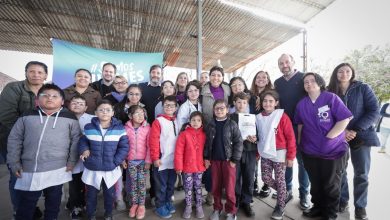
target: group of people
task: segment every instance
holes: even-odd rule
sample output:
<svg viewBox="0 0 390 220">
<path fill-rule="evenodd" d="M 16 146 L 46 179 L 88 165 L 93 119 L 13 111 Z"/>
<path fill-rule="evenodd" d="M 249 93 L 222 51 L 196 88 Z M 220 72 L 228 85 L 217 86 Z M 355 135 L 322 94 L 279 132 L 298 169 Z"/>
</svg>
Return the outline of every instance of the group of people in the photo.
<svg viewBox="0 0 390 220">
<path fill-rule="evenodd" d="M 146 176 L 150 173 L 150 188 L 149 193 L 157 215 L 163 218 L 169 218 L 177 211 L 173 203 L 175 183 L 178 179 L 185 191 L 185 207 L 182 218 L 190 219 L 194 202 L 196 218 L 204 218 L 202 190 L 203 183 L 207 192 L 206 202 L 214 207 L 209 219 L 218 220 L 224 210 L 228 220 L 237 219 L 237 210 L 241 208 L 248 217 L 255 216 L 251 203 L 254 192 L 263 197 L 269 196 L 272 188 L 276 191 L 272 196 L 277 200 L 271 219 L 282 219 L 286 205 L 293 197 L 292 191 L 293 164 L 296 157 L 298 162 L 299 190 L 300 205 L 304 216 L 337 219 L 337 213 L 347 211 L 349 198 L 346 168 L 350 157 L 354 168 L 354 202 L 356 219 L 368 219 L 366 213 L 371 146 L 381 146 L 375 131 L 375 123 L 379 117 L 379 105 L 373 90 L 366 84 L 356 80 L 356 74 L 351 64 L 343 63 L 334 68 L 328 87 L 319 73 L 303 73 L 294 69 L 295 61 L 291 55 L 283 53 L 277 61 L 282 75 L 273 84 L 267 71 L 259 71 L 255 76 L 249 89 L 242 77 L 233 77 L 228 84 L 224 82 L 224 70 L 216 65 L 207 73 L 202 73 L 201 81 L 191 81 L 186 73 L 180 73 L 175 83 L 168 80 L 162 82 L 163 74 L 161 66 L 152 65 L 149 72 L 150 82 L 130 85 L 125 77 L 116 75 L 116 66 L 110 62 L 102 66 L 102 79 L 92 83 L 91 73 L 86 69 L 78 69 L 75 73 L 75 84 L 62 90 L 54 84 L 43 84 L 47 76 L 47 65 L 34 61 L 28 63 L 25 69 L 26 77 L 24 81 L 9 83 L 0 94 L 1 150 L 2 156 L 6 158 L 10 173 L 9 189 L 16 219 L 33 219 L 37 214 L 37 202 L 43 193 L 45 200 L 44 219 L 56 219 L 59 214 L 63 184 L 69 181 L 69 199 L 66 206 L 71 212 L 72 219 L 78 219 L 85 208 L 88 219 L 96 219 L 97 193 L 103 188 L 105 219 L 111 219 L 114 203 L 117 209 L 126 209 L 125 199 L 129 204 L 129 218 L 145 218 Z M 263 185 L 260 191 L 257 187 L 257 170 L 259 166 Z M 225 207 L 222 203 L 223 191 L 226 196 Z M 309 190 L 311 195 L 311 205 L 308 199 Z"/>
</svg>

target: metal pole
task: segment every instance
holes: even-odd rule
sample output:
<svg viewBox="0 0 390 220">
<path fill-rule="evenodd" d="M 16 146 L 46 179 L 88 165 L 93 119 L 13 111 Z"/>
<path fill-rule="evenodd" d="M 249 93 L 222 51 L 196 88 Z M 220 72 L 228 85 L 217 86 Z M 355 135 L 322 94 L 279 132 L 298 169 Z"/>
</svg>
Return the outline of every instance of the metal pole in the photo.
<svg viewBox="0 0 390 220">
<path fill-rule="evenodd" d="M 197 44 L 197 78 L 199 81 L 201 76 L 202 70 L 202 31 L 202 22 L 203 24 L 202 17 L 202 1 L 204 0 L 197 0 L 198 6 L 198 15 L 197 38 L 198 39 Z"/>
<path fill-rule="evenodd" d="M 307 32 L 305 28 L 302 33 L 303 35 L 303 72 L 307 72 Z"/>
</svg>

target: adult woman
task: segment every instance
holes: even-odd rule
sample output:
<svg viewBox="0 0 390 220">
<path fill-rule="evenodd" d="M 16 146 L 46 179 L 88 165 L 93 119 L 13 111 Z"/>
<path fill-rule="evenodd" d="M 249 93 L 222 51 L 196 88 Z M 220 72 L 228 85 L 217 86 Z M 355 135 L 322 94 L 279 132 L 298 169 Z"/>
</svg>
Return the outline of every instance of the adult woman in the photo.
<svg viewBox="0 0 390 220">
<path fill-rule="evenodd" d="M 141 107 L 145 107 L 144 106 L 140 101 L 140 100 L 142 96 L 141 88 L 136 84 L 132 84 L 126 89 L 126 93 L 125 93 L 127 98 L 123 99 L 121 102 L 117 103 L 114 107 L 114 117 L 115 117 L 120 120 L 124 124 L 129 120 L 128 115 L 128 110 L 131 106 L 136 105 L 140 105 Z"/>
<path fill-rule="evenodd" d="M 128 83 L 127 79 L 123 76 L 121 75 L 117 75 L 119 76 L 115 76 L 115 78 L 113 82 L 113 85 L 115 89 L 116 90 L 112 92 L 103 98 L 109 100 L 112 104 L 113 106 L 120 102 L 124 99 L 126 98 L 126 92 L 128 87 Z"/>
<path fill-rule="evenodd" d="M 313 208 L 304 211 L 303 215 L 310 217 L 316 217 L 321 215 L 327 219 L 336 219 L 337 215 L 338 201 L 340 193 L 340 184 L 342 176 L 342 172 L 345 166 L 346 162 L 348 146 L 344 137 L 345 133 L 344 131 L 350 120 L 352 114 L 343 103 L 339 97 L 332 93 L 325 91 L 325 82 L 321 76 L 315 73 L 305 73 L 303 78 L 304 88 L 307 94 L 297 105 L 295 113 L 295 121 L 298 126 L 298 146 L 301 151 L 303 161 L 311 183 L 311 187 L 310 191 L 312 198 Z"/>
<path fill-rule="evenodd" d="M 229 97 L 228 103 L 229 105 L 229 113 L 234 113 L 236 110 L 234 106 L 233 100 L 235 95 L 241 92 L 243 92 L 250 95 L 250 98 L 248 107 L 247 112 L 250 113 L 254 114 L 255 113 L 256 97 L 252 95 L 248 89 L 246 84 L 243 78 L 238 76 L 239 77 L 234 77 L 230 80 L 229 85 L 231 90 L 231 94 Z"/>
<path fill-rule="evenodd" d="M 334 69 L 328 86 L 328 90 L 336 94 L 341 98 L 353 115 L 353 118 L 347 126 L 345 138 L 349 142 L 350 148 L 350 155 L 354 171 L 354 195 L 355 219 L 367 219 L 367 214 L 365 208 L 367 205 L 368 183 L 368 176 L 370 167 L 371 157 L 370 159 L 371 146 L 380 146 L 379 140 L 375 132 L 374 124 L 379 117 L 379 105 L 376 97 L 372 89 L 366 84 L 355 80 L 355 72 L 352 66 L 347 63 L 341 63 Z M 348 208 L 349 193 L 348 188 L 347 175 L 344 171 L 341 187 L 341 195 L 339 209 L 340 213 L 344 211 Z"/>
<path fill-rule="evenodd" d="M 186 94 L 185 90 L 189 80 L 188 76 L 186 72 L 182 72 L 178 74 L 175 85 L 177 93 L 176 92 L 176 97 L 179 105 L 183 104 L 186 100 Z"/>
<path fill-rule="evenodd" d="M 226 103 L 227 101 L 228 103 L 228 98 L 230 95 L 230 87 L 225 83 L 223 83 L 224 73 L 223 68 L 216 66 L 215 66 L 210 69 L 209 76 L 210 76 L 210 80 L 202 89 L 201 93 L 202 97 L 201 101 L 203 109 L 203 111 L 205 119 L 205 125 L 213 119 L 213 105 L 215 101 L 219 99 L 224 99 Z"/>
<path fill-rule="evenodd" d="M 70 102 L 71 98 L 78 94 L 79 95 L 83 96 L 86 100 L 87 108 L 86 112 L 89 114 L 94 114 L 97 106 L 97 103 L 101 100 L 101 96 L 99 92 L 93 89 L 90 85 L 92 76 L 90 72 L 86 69 L 78 69 L 75 73 L 75 84 L 72 85 L 64 89 L 65 97 L 65 106 L 68 107 Z"/>
<path fill-rule="evenodd" d="M 250 91 L 252 94 L 257 96 L 256 109 L 256 113 L 260 112 L 261 109 L 260 98 L 261 95 L 264 91 L 269 90 L 274 88 L 269 76 L 268 72 L 262 70 L 258 72 L 257 72 L 254 78 L 253 78 L 251 86 Z"/>
</svg>

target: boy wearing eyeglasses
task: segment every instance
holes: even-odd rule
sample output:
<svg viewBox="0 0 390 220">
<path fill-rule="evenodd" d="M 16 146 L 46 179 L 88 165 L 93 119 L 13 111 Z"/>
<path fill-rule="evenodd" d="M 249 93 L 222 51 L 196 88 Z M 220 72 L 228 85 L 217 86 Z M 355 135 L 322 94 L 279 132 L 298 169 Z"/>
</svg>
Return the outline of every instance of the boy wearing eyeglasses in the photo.
<svg viewBox="0 0 390 220">
<path fill-rule="evenodd" d="M 150 150 L 150 156 L 154 165 L 153 174 L 155 182 L 155 190 L 156 198 L 155 202 L 157 215 L 162 218 L 170 218 L 172 213 L 175 213 L 176 209 L 172 203 L 171 198 L 174 193 L 174 185 L 176 181 L 176 173 L 174 169 L 174 155 L 177 136 L 179 131 L 175 115 L 177 104 L 176 96 L 166 96 L 162 102 L 163 110 L 164 114 L 159 115 L 154 121 L 152 125 L 149 138 Z"/>
<path fill-rule="evenodd" d="M 95 219 L 97 195 L 101 188 L 103 188 L 104 200 L 104 210 L 105 208 L 104 218 L 107 220 L 112 220 L 112 214 L 115 190 L 114 185 L 122 175 L 122 170 L 120 166 L 125 159 L 128 153 L 128 139 L 124 128 L 121 122 L 112 116 L 114 115 L 113 107 L 110 101 L 103 99 L 98 104 L 95 113 L 97 117 L 92 118 L 92 122 L 88 124 L 84 127 L 84 134 L 81 138 L 79 143 L 78 150 L 80 157 L 84 162 L 84 169 L 82 177 L 82 181 L 86 184 L 86 209 L 88 219 Z"/>
<path fill-rule="evenodd" d="M 60 208 L 63 183 L 69 182 L 72 178 L 72 170 L 77 161 L 77 144 L 81 134 L 80 127 L 76 117 L 70 112 L 62 107 L 64 100 L 64 93 L 59 87 L 53 84 L 45 84 L 38 90 L 38 107 L 35 109 L 26 113 L 18 119 L 12 129 L 8 139 L 8 149 L 7 161 L 13 174 L 17 177 L 16 183 L 14 188 L 18 190 L 20 198 L 16 214 L 15 219 L 33 219 L 36 204 L 43 192 L 45 197 L 45 204 L 44 219 L 57 219 Z"/>
</svg>

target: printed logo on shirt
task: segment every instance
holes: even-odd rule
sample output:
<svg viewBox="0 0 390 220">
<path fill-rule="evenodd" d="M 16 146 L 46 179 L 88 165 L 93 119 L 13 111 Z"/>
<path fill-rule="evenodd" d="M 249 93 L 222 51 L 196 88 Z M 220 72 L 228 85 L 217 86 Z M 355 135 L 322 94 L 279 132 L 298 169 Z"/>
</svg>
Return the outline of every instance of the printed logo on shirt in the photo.
<svg viewBox="0 0 390 220">
<path fill-rule="evenodd" d="M 330 106 L 327 105 L 323 106 L 319 108 L 318 109 L 318 117 L 320 118 L 320 122 L 330 122 L 329 113 L 330 108 L 328 107 Z"/>
</svg>

